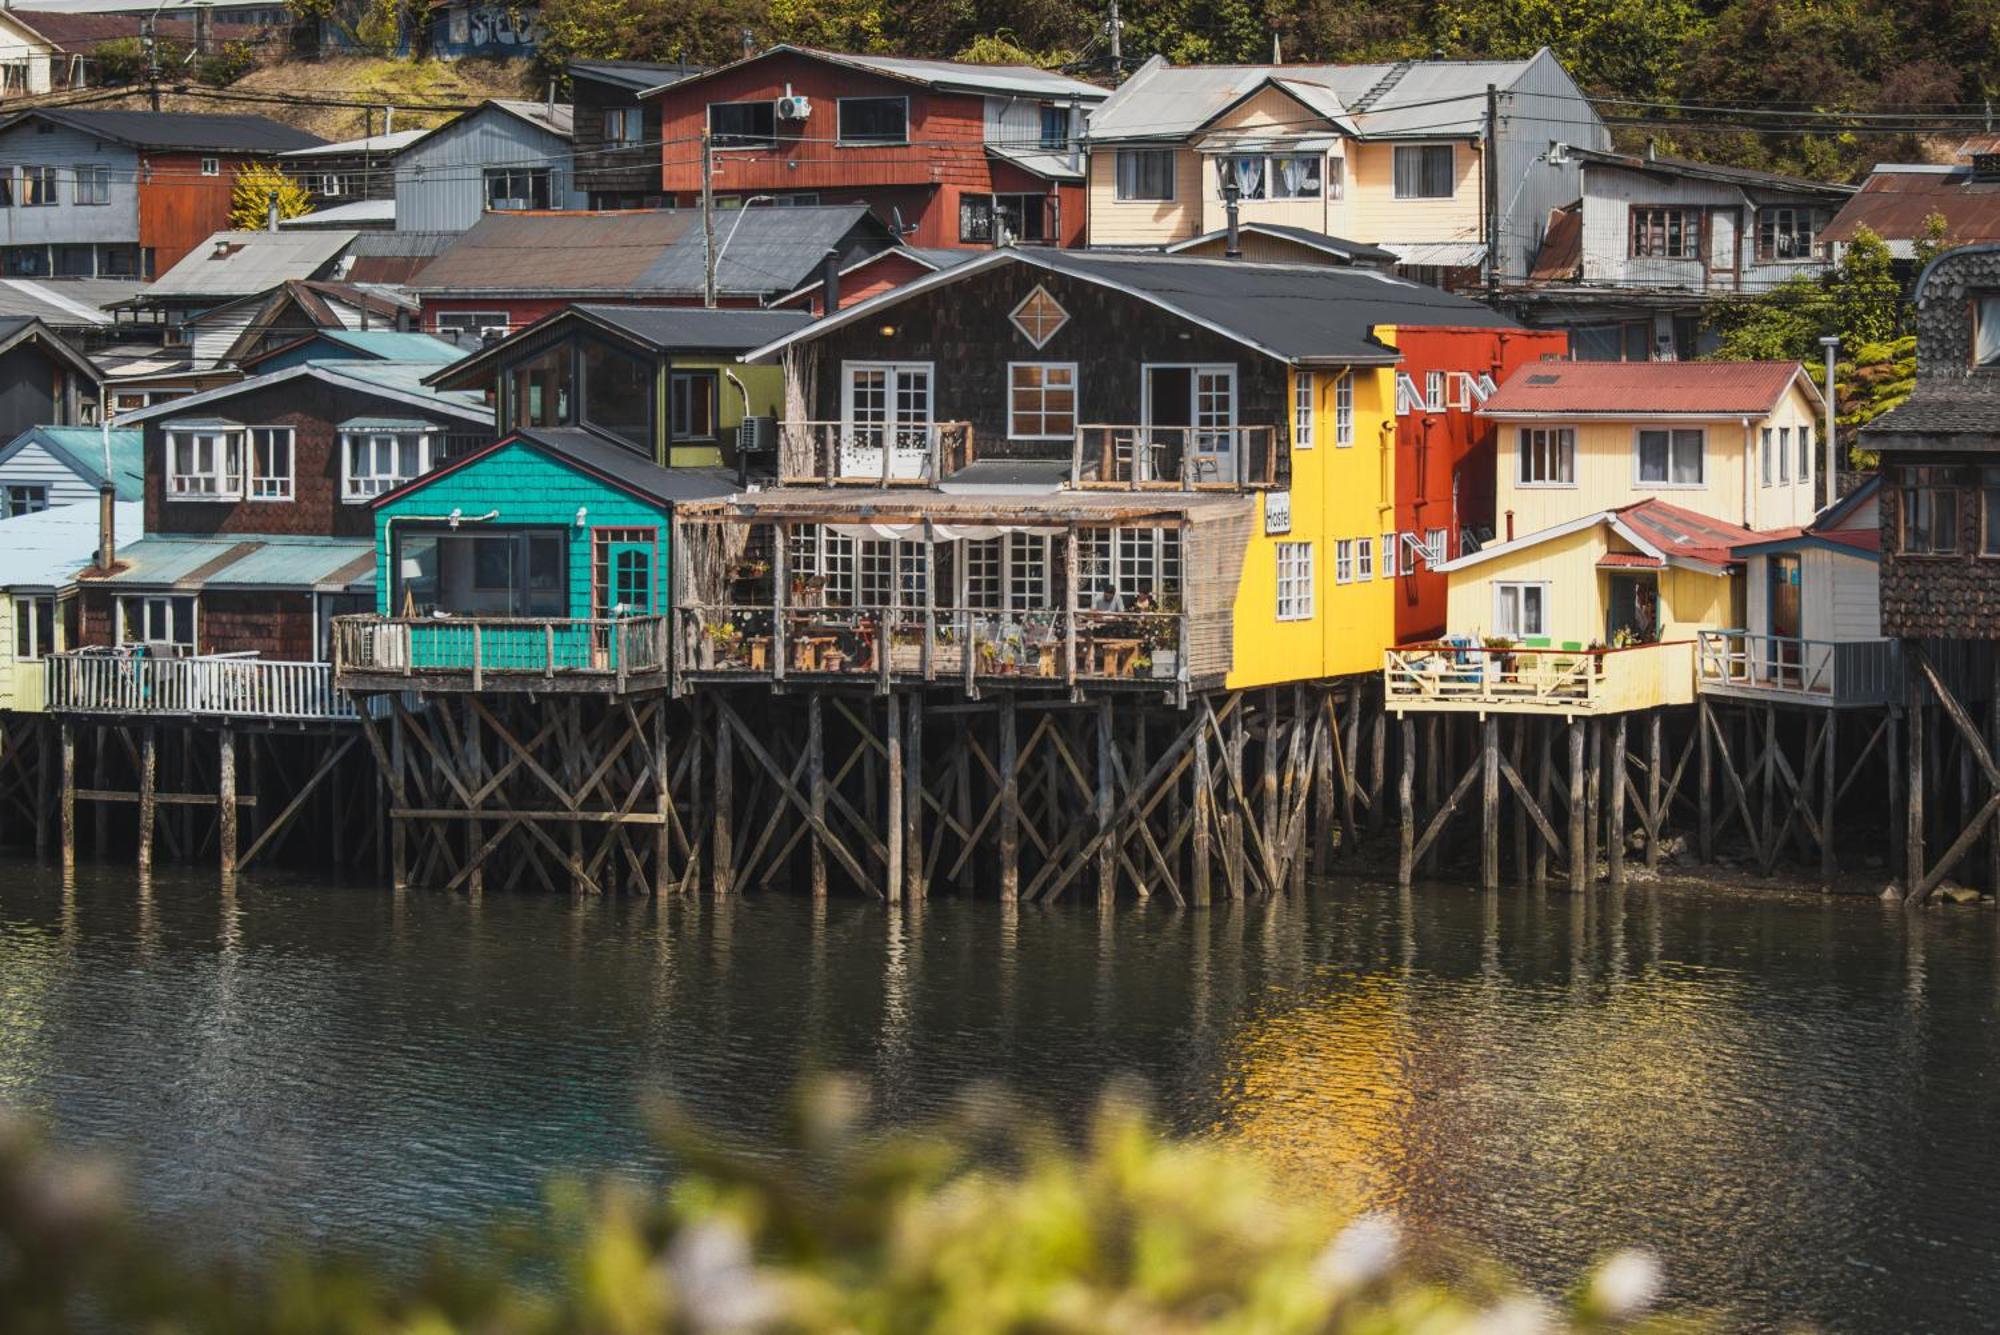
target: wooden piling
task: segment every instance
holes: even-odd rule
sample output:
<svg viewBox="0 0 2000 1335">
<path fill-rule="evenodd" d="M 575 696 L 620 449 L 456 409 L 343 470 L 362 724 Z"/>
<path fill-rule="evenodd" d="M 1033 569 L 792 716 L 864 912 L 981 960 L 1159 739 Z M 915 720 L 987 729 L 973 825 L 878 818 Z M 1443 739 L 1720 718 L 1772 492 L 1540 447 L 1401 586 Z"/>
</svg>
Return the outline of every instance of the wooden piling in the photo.
<svg viewBox="0 0 2000 1335">
<path fill-rule="evenodd" d="M 1108 698 L 1097 701 L 1095 709 L 1095 778 L 1094 811 L 1096 829 L 1101 842 L 1097 857 L 1098 900 L 1100 911 L 1108 912 L 1115 907 L 1119 842 L 1112 828 L 1115 779 L 1113 725 L 1111 704 Z"/>
<path fill-rule="evenodd" d="M 715 898 L 724 898 L 734 893 L 735 855 L 734 822 L 735 815 L 734 766 L 735 740 L 731 717 L 728 711 L 719 709 L 715 712 L 713 796 L 714 806 L 710 879 Z"/>
<path fill-rule="evenodd" d="M 1911 706 L 1907 719 L 1908 743 L 1908 782 L 1904 790 L 1907 794 L 1905 835 L 1904 890 L 1906 896 L 1915 896 L 1924 880 L 1926 861 L 1924 782 L 1927 774 L 1924 708 L 1919 704 Z"/>
<path fill-rule="evenodd" d="M 903 798 L 905 882 L 904 895 L 913 905 L 926 898 L 928 887 L 925 859 L 924 818 L 924 699 L 921 692 L 913 691 L 907 697 L 908 722 L 905 732 L 905 786 Z"/>
<path fill-rule="evenodd" d="M 1696 720 L 1698 751 L 1698 859 L 1706 865 L 1713 859 L 1713 769 L 1712 736 L 1714 724 L 1708 699 L 1705 695 L 1698 698 Z"/>
<path fill-rule="evenodd" d="M 808 841 L 811 893 L 818 900 L 828 895 L 828 877 L 822 831 L 825 827 L 827 804 L 827 784 L 825 764 L 823 700 L 819 693 L 815 692 L 808 697 L 807 762 L 810 813 L 813 832 Z"/>
<path fill-rule="evenodd" d="M 1499 881 L 1499 720 L 1497 714 L 1487 713 L 1481 720 L 1481 859 L 1480 883 L 1483 890 L 1497 890 Z"/>
<path fill-rule="evenodd" d="M 883 795 L 884 799 L 882 827 L 886 845 L 884 897 L 893 903 L 903 892 L 906 829 L 904 825 L 905 771 L 901 701 L 892 693 L 884 697 L 884 747 L 886 755 Z"/>
<path fill-rule="evenodd" d="M 1655 707 L 1648 714 L 1646 810 L 1647 814 L 1645 864 L 1649 870 L 1657 869 L 1660 860 L 1662 834 L 1666 814 L 1662 808 L 1663 788 L 1663 748 L 1662 744 L 1663 710 Z"/>
<path fill-rule="evenodd" d="M 1021 819 L 1016 702 L 1012 691 L 1002 695 L 999 712 L 999 732 L 1000 808 L 999 815 L 1000 893 L 1003 901 L 1012 903 L 1018 900 L 1020 888 L 1020 839 Z"/>
<path fill-rule="evenodd" d="M 1611 785 L 1610 816 L 1607 837 L 1610 882 L 1613 888 L 1623 889 L 1626 880 L 1625 867 L 1628 719 L 1625 714 L 1619 714 L 1614 721 L 1610 760 Z"/>
<path fill-rule="evenodd" d="M 60 832 L 62 869 L 66 879 L 74 874 L 76 859 L 75 805 L 76 801 L 76 749 L 74 724 L 65 718 L 59 725 L 60 764 L 61 768 L 60 791 Z"/>
<path fill-rule="evenodd" d="M 1589 884 L 1585 757 L 1585 723 L 1580 719 L 1572 718 L 1568 723 L 1569 794 L 1568 815 L 1568 844 L 1567 857 L 1571 892 L 1581 894 Z"/>
<path fill-rule="evenodd" d="M 139 811 L 137 857 L 138 870 L 142 876 L 150 875 L 156 820 L 157 747 L 156 731 L 153 725 L 146 724 L 141 727 L 139 778 Z"/>
<path fill-rule="evenodd" d="M 224 878 L 234 877 L 237 869 L 238 840 L 237 761 L 234 729 L 226 724 L 218 732 L 218 835 L 220 872 Z"/>
<path fill-rule="evenodd" d="M 1399 743 L 1401 751 L 1401 763 L 1398 781 L 1398 791 L 1400 815 L 1398 878 L 1399 886 L 1408 888 L 1414 881 L 1414 844 L 1418 815 L 1415 804 L 1415 774 L 1417 758 L 1414 722 L 1405 714 L 1399 717 Z"/>
</svg>

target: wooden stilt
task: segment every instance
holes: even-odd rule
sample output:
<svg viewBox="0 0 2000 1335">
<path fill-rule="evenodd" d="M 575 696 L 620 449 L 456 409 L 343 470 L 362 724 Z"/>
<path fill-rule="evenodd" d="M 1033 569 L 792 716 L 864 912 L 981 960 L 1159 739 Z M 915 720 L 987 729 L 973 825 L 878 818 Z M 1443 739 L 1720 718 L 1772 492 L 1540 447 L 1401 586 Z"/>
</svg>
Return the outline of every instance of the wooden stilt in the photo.
<svg viewBox="0 0 2000 1335">
<path fill-rule="evenodd" d="M 1414 842 L 1418 815 L 1415 803 L 1415 774 L 1417 759 L 1415 723 L 1405 714 L 1399 717 L 1399 742 L 1401 754 L 1398 788 L 1400 816 L 1398 885 L 1407 889 L 1414 881 Z"/>
<path fill-rule="evenodd" d="M 75 725 L 65 718 L 59 725 L 60 764 L 61 768 L 60 791 L 60 830 L 62 870 L 66 878 L 74 874 L 76 859 L 75 803 L 76 799 L 76 758 Z"/>
<path fill-rule="evenodd" d="M 1481 720 L 1481 842 L 1480 881 L 1482 890 L 1493 890 L 1498 888 L 1500 859 L 1499 838 L 1499 720 L 1497 714 L 1488 713 Z"/>
<path fill-rule="evenodd" d="M 1425 737 L 1423 749 L 1423 795 L 1422 810 L 1427 816 L 1436 811 L 1440 795 L 1443 746 L 1450 738 L 1441 725 L 1445 722 L 1438 714 L 1425 715 L 1424 723 Z M 1435 875 L 1437 870 L 1437 854 L 1434 848 L 1423 863 L 1423 869 L 1427 875 Z"/>
<path fill-rule="evenodd" d="M 1513 808 L 1512 838 L 1515 862 L 1515 880 L 1518 885 L 1527 885 L 1531 876 L 1532 849 L 1525 801 L 1517 795 Z M 1523 776 L 1530 774 L 1526 762 L 1526 736 L 1532 720 L 1517 715 L 1513 720 L 1511 735 L 1511 760 L 1515 774 Z"/>
<path fill-rule="evenodd" d="M 1663 709 L 1655 708 L 1649 712 L 1647 722 L 1647 787 L 1645 800 L 1647 813 L 1645 863 L 1649 870 L 1657 869 L 1660 860 L 1662 835 L 1666 814 L 1663 808 L 1662 783 L 1663 749 L 1662 745 Z"/>
<path fill-rule="evenodd" d="M 1592 884 L 1596 881 L 1602 816 L 1603 726 L 1603 719 L 1591 719 L 1588 730 L 1588 747 L 1589 755 L 1586 773 L 1585 809 L 1586 815 L 1586 839 L 1584 847 L 1587 882 Z"/>
<path fill-rule="evenodd" d="M 827 805 L 827 788 L 825 764 L 823 703 L 819 693 L 808 696 L 807 753 L 810 815 L 816 831 L 809 842 L 810 876 L 811 892 L 815 898 L 825 898 L 828 892 L 828 877 L 823 842 L 817 830 L 824 828 Z"/>
<path fill-rule="evenodd" d="M 887 850 L 884 896 L 893 902 L 904 893 L 906 830 L 904 820 L 905 772 L 901 701 L 893 693 L 884 697 L 884 741 L 886 751 L 883 828 Z"/>
<path fill-rule="evenodd" d="M 48 759 L 49 745 L 48 733 L 49 727 L 46 721 L 37 721 L 28 728 L 35 738 L 33 753 L 35 766 L 34 817 L 35 856 L 38 862 L 47 861 L 51 811 L 51 773 Z"/>
<path fill-rule="evenodd" d="M 1837 752 L 1839 712 L 1829 709 L 1826 713 L 1823 753 L 1821 762 L 1820 845 L 1821 877 L 1830 883 L 1838 871 L 1834 831 L 1839 778 Z"/>
<path fill-rule="evenodd" d="M 927 897 L 928 881 L 925 856 L 924 821 L 924 697 L 920 691 L 911 691 L 907 697 L 908 720 L 905 735 L 905 790 L 903 798 L 905 829 L 904 849 L 905 867 L 905 897 L 914 905 Z"/>
<path fill-rule="evenodd" d="M 1573 717 L 1568 724 L 1569 789 L 1567 858 L 1571 892 L 1581 894 L 1589 887 L 1589 876 L 1586 795 L 1586 752 L 1585 723 Z"/>
<path fill-rule="evenodd" d="M 218 733 L 218 835 L 220 872 L 224 878 L 234 877 L 237 870 L 238 838 L 238 822 L 236 737 L 233 729 L 225 724 Z"/>
<path fill-rule="evenodd" d="M 1207 908 L 1211 902 L 1213 787 L 1210 759 L 1210 732 L 1204 727 L 1197 732 L 1192 744 L 1192 831 L 1190 841 L 1190 898 L 1197 908 Z"/>
<path fill-rule="evenodd" d="M 1535 795 L 1536 809 L 1547 819 L 1551 810 L 1552 764 L 1552 721 L 1544 719 L 1530 719 L 1523 722 L 1534 730 L 1537 752 Z M 1544 838 L 1536 840 L 1531 863 L 1531 882 L 1536 891 L 1546 890 L 1550 839 Z"/>
<path fill-rule="evenodd" d="M 1905 840 L 1904 887 L 1906 896 L 1915 896 L 1923 882 L 1926 863 L 1924 780 L 1927 772 L 1924 710 L 1921 704 L 1911 706 L 1908 715 L 1908 772 L 1910 781 L 1904 790 L 1907 795 Z"/>
<path fill-rule="evenodd" d="M 1225 879 L 1230 898 L 1237 902 L 1245 898 L 1246 854 L 1245 811 L 1235 795 L 1243 793 L 1243 764 L 1246 747 L 1245 707 L 1241 702 L 1231 711 L 1227 744 L 1224 750 L 1225 776 L 1229 798 L 1223 822 L 1225 838 Z"/>
<path fill-rule="evenodd" d="M 1097 702 L 1095 710 L 1095 790 L 1094 805 L 1095 825 L 1102 843 L 1098 853 L 1097 890 L 1100 911 L 1109 912 L 1115 907 L 1120 840 L 1112 827 L 1115 783 L 1113 721 L 1111 701 L 1106 697 Z"/>
<path fill-rule="evenodd" d="M 734 732 L 722 710 L 717 710 L 714 734 L 713 816 L 710 877 L 713 894 L 719 899 L 734 893 L 735 851 Z"/>
<path fill-rule="evenodd" d="M 1018 900 L 1020 888 L 1020 828 L 1021 822 L 1016 704 L 1014 695 L 1010 690 L 1001 697 L 999 714 L 1000 826 L 999 832 L 1000 872 L 1000 893 L 1003 901 L 1012 903 Z"/>
<path fill-rule="evenodd" d="M 1610 884 L 1621 890 L 1625 884 L 1626 797 L 1628 782 L 1627 765 L 1628 717 L 1620 713 L 1614 721 L 1610 760 L 1611 785 L 1610 816 L 1607 839 Z"/>
<path fill-rule="evenodd" d="M 137 855 L 137 867 L 142 876 L 149 875 L 151 868 L 156 816 L 157 740 L 154 725 L 146 724 L 141 727 L 139 778 L 139 821 Z"/>
<path fill-rule="evenodd" d="M 92 780 L 94 788 L 102 792 L 109 788 L 109 730 L 101 725 L 93 728 Z M 109 834 L 112 813 L 109 804 L 95 803 L 92 822 L 93 846 L 94 856 L 101 862 L 108 856 Z"/>
<path fill-rule="evenodd" d="M 1708 699 L 1705 695 L 1698 698 L 1696 723 L 1698 747 L 1698 858 L 1705 865 L 1713 860 L 1713 761 L 1711 736 L 1715 728 Z"/>
</svg>

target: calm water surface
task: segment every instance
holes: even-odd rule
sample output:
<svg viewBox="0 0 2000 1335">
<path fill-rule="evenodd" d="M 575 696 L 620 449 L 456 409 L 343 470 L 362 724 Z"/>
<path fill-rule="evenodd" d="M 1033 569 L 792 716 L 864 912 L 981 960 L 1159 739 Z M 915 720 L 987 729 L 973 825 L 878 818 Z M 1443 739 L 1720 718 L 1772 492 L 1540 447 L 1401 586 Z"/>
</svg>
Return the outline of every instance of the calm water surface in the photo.
<svg viewBox="0 0 2000 1335">
<path fill-rule="evenodd" d="M 395 1250 L 426 1231 L 475 1228 L 498 1210 L 531 1205 L 550 1171 L 655 1172 L 638 1107 L 647 1092 L 670 1088 L 710 1121 L 767 1139 L 800 1072 L 837 1067 L 866 1077 L 886 1118 L 917 1119 L 944 1108 L 966 1081 L 1000 1075 L 1061 1117 L 1081 1116 L 1112 1072 L 1144 1076 L 1175 1129 L 1251 1142 L 1302 1182 L 1354 1188 L 1426 1233 L 1474 1242 L 1537 1283 L 1559 1286 L 1610 1245 L 1640 1242 L 1663 1253 L 1679 1300 L 1725 1305 L 1734 1324 L 1769 1326 L 1796 1317 L 1836 1330 L 1968 1328 L 2000 1311 L 2000 929 L 1990 911 L 1959 910 L 1909 917 L 1868 902 L 1737 900 L 1642 891 L 1585 899 L 1331 884 L 1302 903 L 1216 913 L 1027 911 L 1010 921 L 992 903 L 934 902 L 918 916 L 858 903 L 766 898 L 716 906 L 388 893 L 261 877 L 225 896 L 208 876 L 160 879 L 143 892 L 126 873 L 84 871 L 73 890 L 27 863 L 0 863 L 0 1101 L 42 1113 L 66 1140 L 124 1154 L 146 1205 L 206 1247 L 284 1240 Z"/>
</svg>

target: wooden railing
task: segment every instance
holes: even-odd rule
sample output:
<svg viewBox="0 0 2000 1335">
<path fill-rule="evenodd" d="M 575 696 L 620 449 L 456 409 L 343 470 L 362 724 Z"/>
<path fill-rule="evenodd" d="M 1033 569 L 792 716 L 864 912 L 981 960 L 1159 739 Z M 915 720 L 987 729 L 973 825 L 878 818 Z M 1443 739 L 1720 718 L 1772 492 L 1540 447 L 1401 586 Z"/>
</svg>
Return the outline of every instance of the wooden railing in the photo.
<svg viewBox="0 0 2000 1335">
<path fill-rule="evenodd" d="M 481 689 L 488 676 L 593 677 L 623 679 L 663 673 L 668 665 L 667 617 L 652 615 L 603 619 L 433 617 L 404 619 L 375 616 L 343 616 L 334 620 L 334 664 L 339 680 L 355 677 L 469 678 L 473 690 Z"/>
<path fill-rule="evenodd" d="M 973 430 L 968 422 L 936 422 L 901 424 L 818 421 L 783 422 L 779 429 L 779 470 L 781 483 L 792 485 L 829 485 L 912 486 L 933 485 L 970 464 L 974 458 Z"/>
<path fill-rule="evenodd" d="M 1754 634 L 1743 630 L 1701 631 L 1697 659 L 1698 680 L 1701 690 L 1719 694 L 1801 698 L 1842 705 L 1869 705 L 1900 701 L 1904 682 L 1900 647 L 1894 639 L 1878 638 L 1848 641 L 1830 641 Z"/>
<path fill-rule="evenodd" d="M 77 651 L 45 659 L 48 705 L 50 712 L 192 715 L 297 720 L 354 719 L 357 715 L 353 703 L 335 688 L 331 663 L 269 660 L 252 656 L 213 656 L 161 658 L 135 654 Z"/>
<path fill-rule="evenodd" d="M 1184 686 L 1188 682 L 1187 619 L 1180 612 L 1074 612 L 1058 608 L 1014 612 L 945 608 L 777 608 L 749 605 L 710 605 L 679 608 L 675 642 L 680 672 L 698 675 L 743 675 L 772 680 L 825 676 L 873 678 L 885 686 L 892 680 L 960 681 L 969 689 L 992 679 L 1072 684 L 1080 682 L 1156 681 L 1165 687 Z"/>
<path fill-rule="evenodd" d="M 1612 650 L 1559 650 L 1548 648 L 1485 649 L 1446 643 L 1405 646 L 1386 651 L 1385 694 L 1390 710 L 1442 710 L 1558 713 L 1608 713 L 1693 701 L 1693 641 L 1674 641 Z"/>
<path fill-rule="evenodd" d="M 1252 489 L 1278 486 L 1279 453 L 1275 426 L 1187 427 L 1088 424 L 1077 426 L 1073 446 L 1072 475 L 1078 487 L 1121 489 Z"/>
</svg>

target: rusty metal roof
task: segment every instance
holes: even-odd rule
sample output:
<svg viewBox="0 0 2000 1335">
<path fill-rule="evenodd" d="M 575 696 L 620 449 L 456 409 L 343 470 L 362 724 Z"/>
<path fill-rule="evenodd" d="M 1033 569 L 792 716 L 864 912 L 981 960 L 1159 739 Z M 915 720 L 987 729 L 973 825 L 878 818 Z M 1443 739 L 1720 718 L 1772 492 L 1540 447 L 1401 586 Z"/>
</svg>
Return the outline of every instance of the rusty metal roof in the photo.
<svg viewBox="0 0 2000 1335">
<path fill-rule="evenodd" d="M 2000 240 L 2000 181 L 1975 180 L 1970 166 L 1890 165 L 1878 167 L 1819 234 L 1822 241 L 1849 243 L 1864 225 L 1888 241 L 1909 241 L 1924 235 L 1926 219 L 1937 213 L 1947 222 L 1947 234 L 1953 244 Z"/>
<path fill-rule="evenodd" d="M 1637 419 L 1666 416 L 1763 416 L 1772 410 L 1795 381 L 1803 378 L 1802 368 L 1795 362 L 1579 362 L 1549 361 L 1526 364 L 1515 371 L 1479 411 L 1484 416 L 1612 416 Z"/>
<path fill-rule="evenodd" d="M 1582 208 L 1580 202 L 1551 210 L 1543 240 L 1529 276 L 1533 281 L 1567 281 L 1576 279 L 1580 274 L 1582 259 Z"/>
</svg>

